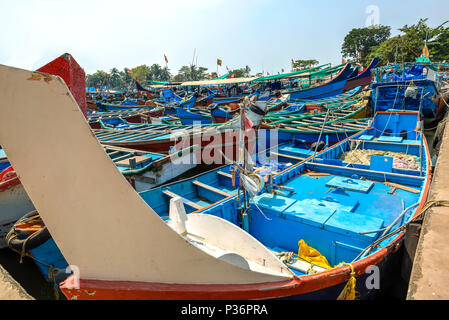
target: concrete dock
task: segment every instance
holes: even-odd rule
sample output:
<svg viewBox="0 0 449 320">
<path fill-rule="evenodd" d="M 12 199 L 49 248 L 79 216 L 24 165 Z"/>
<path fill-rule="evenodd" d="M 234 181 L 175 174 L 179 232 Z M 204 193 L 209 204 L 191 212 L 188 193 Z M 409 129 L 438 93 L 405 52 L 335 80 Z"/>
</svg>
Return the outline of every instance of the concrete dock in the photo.
<svg viewBox="0 0 449 320">
<path fill-rule="evenodd" d="M 0 300 L 34 300 L 34 298 L 27 293 L 16 280 L 13 279 L 8 272 L 4 269 L 2 265 L 0 265 Z"/>
<path fill-rule="evenodd" d="M 412 300 L 444 300 L 449 299 L 449 275 L 448 271 L 449 259 L 449 207 L 443 206 L 435 206 L 428 210 L 424 218 L 420 236 L 416 251 L 407 294 L 407 299 Z M 428 201 L 436 201 L 449 200 L 449 125 L 446 125 L 443 135 L 441 147 L 439 149 L 438 158 L 433 177 L 428 198 Z"/>
</svg>

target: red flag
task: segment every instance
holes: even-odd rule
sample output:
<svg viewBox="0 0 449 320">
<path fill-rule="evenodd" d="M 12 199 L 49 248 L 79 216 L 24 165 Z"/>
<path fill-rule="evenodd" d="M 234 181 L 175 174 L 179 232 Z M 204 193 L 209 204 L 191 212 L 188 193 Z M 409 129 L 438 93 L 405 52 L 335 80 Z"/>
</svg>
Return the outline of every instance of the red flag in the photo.
<svg viewBox="0 0 449 320">
<path fill-rule="evenodd" d="M 164 53 L 164 58 L 166 63 L 168 63 L 168 60 L 165 54 Z"/>
<path fill-rule="evenodd" d="M 253 126 L 253 124 L 251 120 L 247 118 L 244 110 L 243 109 L 242 113 L 244 128 L 245 131 L 251 129 Z"/>
</svg>

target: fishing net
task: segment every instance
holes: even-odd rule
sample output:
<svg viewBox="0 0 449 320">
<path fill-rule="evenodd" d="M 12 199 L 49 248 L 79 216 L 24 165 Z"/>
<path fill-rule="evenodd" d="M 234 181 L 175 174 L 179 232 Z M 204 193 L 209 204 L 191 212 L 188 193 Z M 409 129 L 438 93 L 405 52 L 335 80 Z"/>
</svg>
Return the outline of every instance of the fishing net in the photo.
<svg viewBox="0 0 449 320">
<path fill-rule="evenodd" d="M 343 153 L 340 157 L 340 161 L 341 160 L 348 163 L 355 163 L 359 164 L 370 165 L 371 157 L 372 155 L 393 157 L 393 168 L 411 170 L 418 170 L 420 166 L 420 162 L 419 157 L 410 154 L 379 150 L 361 149 L 358 149 Z"/>
</svg>

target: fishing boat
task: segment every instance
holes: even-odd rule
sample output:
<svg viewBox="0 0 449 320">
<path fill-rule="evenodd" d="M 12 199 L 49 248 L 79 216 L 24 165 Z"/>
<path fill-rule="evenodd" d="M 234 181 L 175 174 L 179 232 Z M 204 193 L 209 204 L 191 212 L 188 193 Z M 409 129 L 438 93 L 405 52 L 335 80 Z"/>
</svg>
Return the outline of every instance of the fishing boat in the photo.
<svg viewBox="0 0 449 320">
<path fill-rule="evenodd" d="M 268 178 L 268 183 L 262 187 L 261 179 L 251 176 L 248 165 L 238 166 L 244 192 L 187 215 L 181 196 L 170 201 L 169 221 L 164 221 L 126 182 L 93 136 L 76 104 L 64 83 L 58 77 L 40 78 L 38 73 L 0 66 L 0 98 L 6 103 L 0 111 L 0 133 L 4 145 L 41 217 L 71 269 L 81 270 L 77 277 L 75 272 L 59 286 L 67 299 L 184 299 L 353 298 L 357 290 L 363 299 L 377 292 L 364 284 L 373 265 L 379 268 L 381 282 L 387 278 L 389 265 L 403 238 L 405 225 L 418 215 L 425 202 L 430 180 L 430 156 L 417 112 L 379 112 L 366 129 L 319 153 Z M 391 155 L 372 155 L 369 166 L 345 157 L 353 150 L 381 150 Z M 396 152 L 419 160 L 410 167 L 398 167 Z M 6 93 L 5 88 L 22 88 L 28 96 Z M 60 121 L 56 123 L 44 116 L 50 108 Z M 244 210 L 233 211 L 229 202 L 239 202 Z M 50 152 L 68 145 L 73 146 L 63 154 Z M 49 153 L 55 163 L 64 163 L 64 166 L 48 166 Z M 242 217 L 236 226 L 225 217 Z M 8 119 L 3 115 L 14 111 L 18 118 Z M 71 131 L 64 130 L 64 123 L 71 123 Z M 24 117 L 31 110 L 34 117 Z M 35 81 L 27 81 L 33 74 Z M 21 152 L 25 147 L 27 156 Z"/>
<path fill-rule="evenodd" d="M 240 104 L 236 102 L 231 102 L 226 104 L 218 104 L 214 103 L 210 105 L 210 115 L 212 118 L 213 123 L 224 123 L 230 120 L 239 115 L 240 109 Z M 268 114 L 276 111 L 281 110 L 288 105 L 289 96 L 288 95 L 278 98 L 271 98 L 270 100 L 266 100 L 266 113 Z M 248 98 L 252 97 L 250 95 Z"/>
<path fill-rule="evenodd" d="M 191 125 L 195 123 L 198 124 L 211 124 L 212 122 L 211 116 L 209 112 L 195 108 L 191 108 L 187 109 L 182 107 L 178 107 L 176 108 L 177 116 L 183 125 Z"/>
<path fill-rule="evenodd" d="M 232 165 L 225 165 L 218 168 L 178 181 L 163 185 L 159 187 L 139 192 L 140 197 L 165 221 L 169 220 L 170 203 L 173 198 L 180 197 L 188 214 L 193 213 L 217 203 L 236 196 L 239 188 L 239 182 L 237 172 Z M 65 280 L 68 275 L 65 271 L 69 265 L 62 254 L 39 216 L 37 211 L 33 210 L 17 220 L 11 228 L 6 240 L 10 248 L 33 259 L 43 275 L 49 281 L 57 284 Z M 299 162 L 298 158 L 282 153 L 276 153 L 276 161 L 267 158 L 266 153 L 278 151 L 278 145 L 253 155 L 255 170 L 263 177 L 283 171 Z M 123 158 L 119 154 L 112 156 L 113 149 L 105 149 L 117 166 L 115 159 Z M 223 215 L 226 215 L 227 208 L 223 208 Z M 235 207 L 237 203 L 229 203 Z M 122 151 L 121 147 L 115 150 Z M 126 173 L 122 171 L 127 178 Z"/>
<path fill-rule="evenodd" d="M 131 99 L 128 99 L 117 103 L 95 102 L 99 110 L 104 112 L 118 110 L 128 110 L 138 108 L 136 107 L 143 108 L 148 108 L 143 104 L 139 104 L 135 101 Z"/>
<path fill-rule="evenodd" d="M 371 62 L 368 67 L 363 70 L 359 73 L 357 68 L 353 68 L 351 64 L 347 64 L 340 70 L 338 74 L 317 86 L 312 87 L 300 90 L 293 90 L 291 89 L 284 92 L 290 94 L 291 99 L 317 99 L 335 96 L 341 94 L 357 87 L 366 85 L 370 83 L 372 78 L 371 72 L 377 65 L 379 61 L 379 58 L 374 58 Z"/>
<path fill-rule="evenodd" d="M 282 260 L 284 264 L 293 274 L 291 279 L 271 283 L 220 285 L 194 283 L 186 284 L 126 283 L 92 280 L 80 281 L 84 290 L 95 290 L 101 298 L 125 297 L 128 293 L 132 296 L 142 298 L 187 299 L 252 299 L 256 298 L 323 299 L 336 299 L 344 289 L 348 278 L 356 281 L 355 288 L 347 289 L 353 295 L 358 292 L 360 298 L 367 298 L 376 294 L 376 290 L 365 285 L 368 275 L 367 268 L 378 267 L 382 284 L 386 284 L 391 262 L 401 243 L 404 225 L 417 215 L 425 202 L 430 179 L 428 150 L 425 140 L 419 128 L 419 113 L 386 112 L 377 114 L 370 127 L 338 144 L 274 176 L 272 182 L 294 192 L 284 192 L 283 196 L 269 188 L 251 199 L 248 215 L 252 218 L 246 231 Z M 194 215 L 210 215 L 222 218 L 244 229 L 235 197 L 202 209 L 197 208 Z M 68 297 L 89 298 L 82 290 L 67 289 L 68 281 L 62 285 L 62 290 Z M 371 157 L 366 164 L 353 158 L 354 152 L 369 153 Z M 319 259 L 314 255 L 306 255 L 312 248 L 320 252 Z M 248 270 L 253 270 L 248 253 L 246 257 Z M 195 234 L 186 221 L 187 239 L 190 232 Z M 187 213 L 188 222 L 193 213 Z M 130 291 L 123 292 L 125 284 Z M 242 258 L 238 265 L 242 267 Z M 192 235 L 191 239 L 199 240 Z"/>
<path fill-rule="evenodd" d="M 193 146 L 168 155 L 110 146 L 103 146 L 104 150 L 118 169 L 134 188 L 138 192 L 150 189 L 174 179 L 180 175 L 196 167 L 198 163 L 196 159 L 196 152 L 197 146 Z M 0 219 L 0 248 L 6 247 L 5 237 L 13 224 L 24 215 L 35 209 L 33 204 L 20 181 L 18 176 L 2 149 L 0 149 L 0 161 L 0 206 L 1 210 Z"/>
<path fill-rule="evenodd" d="M 344 103 L 332 104 L 327 108 L 322 105 L 318 106 L 322 109 L 316 109 L 311 112 L 267 115 L 259 128 L 270 130 L 277 130 L 279 141 L 296 141 L 297 147 L 301 146 L 306 149 L 320 145 L 330 145 L 339 142 L 360 131 L 365 127 L 370 118 L 366 118 L 367 114 L 368 98 L 364 96 Z"/>
<path fill-rule="evenodd" d="M 444 114 L 444 104 L 440 103 L 441 95 L 439 89 L 441 82 L 438 76 L 438 64 L 412 63 L 405 63 L 381 67 L 374 70 L 375 78 L 372 84 L 372 104 L 373 112 L 389 110 L 390 109 L 420 111 L 427 123 L 428 122 L 438 121 Z"/>
<path fill-rule="evenodd" d="M 117 130 L 102 129 L 93 131 L 97 138 L 102 144 L 130 148 L 144 151 L 153 152 L 168 153 L 171 148 L 180 151 L 176 148 L 185 148 L 188 146 L 199 145 L 200 149 L 198 151 L 201 156 L 196 156 L 202 164 L 209 165 L 215 163 L 223 163 L 222 154 L 232 152 L 231 157 L 236 157 L 236 138 L 239 134 L 241 119 L 240 115 L 223 124 L 189 125 L 163 124 L 150 124 L 139 126 L 134 126 Z M 243 106 L 245 113 L 245 117 L 250 120 L 252 126 L 256 128 L 260 125 L 267 107 L 267 102 L 247 102 L 247 105 Z M 257 138 L 253 135 L 248 139 L 252 144 Z"/>
<path fill-rule="evenodd" d="M 119 110 L 107 112 L 88 112 L 88 120 L 90 125 L 92 129 L 100 129 L 101 125 L 100 120 L 106 121 L 114 119 L 119 117 L 126 121 L 130 123 L 140 123 L 147 122 L 149 118 L 162 116 L 164 112 L 164 107 L 148 110 L 141 108 L 137 108 L 129 110 Z"/>
<path fill-rule="evenodd" d="M 0 217 L 0 249 L 6 247 L 5 237 L 16 220 L 34 208 L 33 204 L 27 195 L 14 169 L 12 168 L 10 163 L 2 149 L 0 149 L 0 206 L 1 210 Z"/>
</svg>

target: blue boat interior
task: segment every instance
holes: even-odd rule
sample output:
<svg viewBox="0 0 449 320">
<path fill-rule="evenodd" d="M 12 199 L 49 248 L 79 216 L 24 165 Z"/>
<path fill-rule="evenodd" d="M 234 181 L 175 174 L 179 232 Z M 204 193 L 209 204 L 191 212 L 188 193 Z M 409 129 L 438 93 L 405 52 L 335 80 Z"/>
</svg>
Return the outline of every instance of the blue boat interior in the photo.
<svg viewBox="0 0 449 320">
<path fill-rule="evenodd" d="M 224 219 L 244 229 L 275 253 L 292 252 L 297 258 L 298 243 L 301 239 L 324 255 L 332 267 L 343 262 L 350 263 L 358 259 L 363 251 L 387 231 L 394 230 L 410 220 L 416 211 L 414 205 L 421 201 L 426 180 L 427 151 L 422 141 L 421 133 L 416 131 L 419 115 L 415 113 L 378 113 L 369 128 L 319 153 L 300 148 L 302 141 L 293 141 L 265 151 L 267 155 L 278 155 L 278 161 L 265 162 L 259 154 L 256 167 L 265 166 L 265 174 L 270 176 L 261 192 L 250 200 L 246 211 L 250 222 L 245 223 L 241 209 L 243 198 L 237 197 L 238 179 L 233 179 L 234 165 L 224 166 L 185 180 L 179 181 L 139 193 L 142 199 L 165 221 L 169 220 L 170 198 L 181 196 L 187 214 L 210 214 Z M 419 170 L 394 168 L 392 156 L 372 156 L 369 165 L 341 161 L 341 155 L 355 148 L 362 150 L 382 150 L 388 152 L 398 152 L 421 158 Z M 382 249 L 392 241 L 394 236 L 380 241 L 372 252 Z M 56 251 L 54 258 L 58 264 L 62 256 L 52 240 L 46 243 Z M 307 271 L 290 268 L 298 276 L 305 275 Z"/>
<path fill-rule="evenodd" d="M 238 178 L 234 178 L 232 173 L 233 165 L 226 165 L 221 167 L 188 179 L 145 191 L 139 193 L 146 203 L 161 217 L 168 217 L 169 211 L 170 199 L 180 195 L 185 207 L 186 213 L 192 213 L 212 205 L 236 194 L 239 186 Z M 260 175 L 265 176 L 278 173 L 301 161 L 296 159 L 292 159 L 288 157 L 281 157 L 276 161 L 270 161 L 269 157 L 255 161 L 255 166 L 261 168 Z M 226 215 L 227 209 L 224 207 L 220 209 L 229 221 L 238 224 L 238 218 L 236 214 L 230 215 Z M 229 205 L 234 208 L 228 212 L 237 212 L 237 206 L 235 201 Z"/>
<path fill-rule="evenodd" d="M 287 169 L 274 177 L 274 184 L 282 186 L 282 191 L 266 188 L 263 193 L 253 198 L 249 210 L 250 219 L 248 232 L 274 252 L 298 252 L 298 241 L 302 239 L 326 257 L 332 266 L 345 262 L 350 263 L 360 255 L 362 251 L 379 238 L 386 229 L 393 230 L 410 220 L 414 213 L 413 205 L 419 202 L 423 194 L 425 175 L 419 170 L 405 170 L 392 168 L 391 157 L 372 157 L 370 166 L 346 163 L 338 159 L 342 154 L 351 148 L 351 141 L 356 141 L 371 136 L 369 148 L 415 155 L 420 155 L 421 137 L 415 130 L 418 117 L 417 113 L 411 114 L 378 114 L 371 128 L 353 137 L 341 145 L 333 146 L 315 157 Z M 218 206 L 212 206 L 200 212 L 218 216 L 244 228 L 234 198 L 226 200 Z M 381 242 L 374 252 L 388 244 L 393 238 L 388 238 Z M 426 162 L 424 159 L 422 172 L 426 172 Z M 385 183 L 394 183 L 398 188 L 393 188 Z M 298 275 L 304 275 L 303 271 L 293 270 Z M 422 157 L 427 159 L 424 151 Z M 390 138 L 398 138 L 390 142 Z"/>
</svg>

